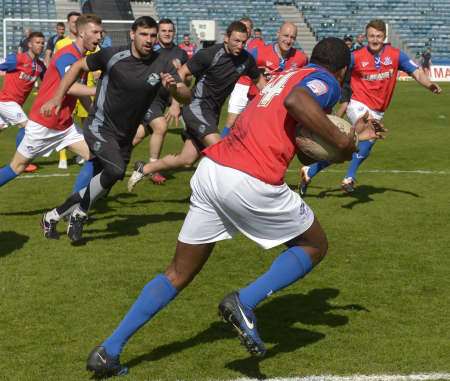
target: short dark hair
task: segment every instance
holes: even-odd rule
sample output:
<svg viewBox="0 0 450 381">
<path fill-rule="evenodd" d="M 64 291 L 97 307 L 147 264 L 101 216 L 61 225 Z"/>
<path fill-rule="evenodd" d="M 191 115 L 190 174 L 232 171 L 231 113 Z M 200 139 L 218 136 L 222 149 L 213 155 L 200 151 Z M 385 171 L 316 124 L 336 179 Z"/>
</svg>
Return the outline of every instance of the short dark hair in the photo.
<svg viewBox="0 0 450 381">
<path fill-rule="evenodd" d="M 67 21 L 69 21 L 69 19 L 73 16 L 81 16 L 81 13 L 76 11 L 72 11 L 68 13 L 67 16 Z"/>
<path fill-rule="evenodd" d="M 153 28 L 158 29 L 158 24 L 155 20 L 155 19 L 149 16 L 142 16 L 137 18 L 134 22 L 131 27 L 131 30 L 135 32 L 139 27 L 148 28 Z"/>
<path fill-rule="evenodd" d="M 36 37 L 37 38 L 45 38 L 44 34 L 42 32 L 38 31 L 33 31 L 35 32 L 31 32 L 28 37 L 28 41 L 32 40 L 31 39 Z"/>
<path fill-rule="evenodd" d="M 185 33 L 184 32 L 183 37 L 190 37 L 190 34 L 189 33 Z"/>
<path fill-rule="evenodd" d="M 256 28 L 252 31 L 257 32 L 263 33 L 262 32 L 262 30 L 260 28 Z"/>
<path fill-rule="evenodd" d="M 353 41 L 353 37 L 351 35 L 347 34 L 346 34 L 343 39 L 345 41 Z"/>
<path fill-rule="evenodd" d="M 78 30 L 83 27 L 89 23 L 92 23 L 97 25 L 101 25 L 102 23 L 102 19 L 98 16 L 95 14 L 89 13 L 84 14 L 80 15 L 76 22 L 77 31 Z"/>
<path fill-rule="evenodd" d="M 164 19 L 160 19 L 158 23 L 158 25 L 163 24 L 170 24 L 174 26 L 175 26 L 172 20 L 168 18 L 162 18 Z"/>
<path fill-rule="evenodd" d="M 62 22 L 58 22 L 56 25 L 56 27 L 64 27 L 65 29 L 65 24 Z"/>
<path fill-rule="evenodd" d="M 247 29 L 245 25 L 240 21 L 234 21 L 228 25 L 226 32 L 226 34 L 229 38 L 231 36 L 232 32 L 236 32 L 245 33 L 247 34 Z"/>
<path fill-rule="evenodd" d="M 323 39 L 315 45 L 312 52 L 310 62 L 321 66 L 334 73 L 345 67 L 349 67 L 351 59 L 351 54 L 349 49 L 346 45 L 343 40 L 333 37 L 329 37 Z"/>
</svg>

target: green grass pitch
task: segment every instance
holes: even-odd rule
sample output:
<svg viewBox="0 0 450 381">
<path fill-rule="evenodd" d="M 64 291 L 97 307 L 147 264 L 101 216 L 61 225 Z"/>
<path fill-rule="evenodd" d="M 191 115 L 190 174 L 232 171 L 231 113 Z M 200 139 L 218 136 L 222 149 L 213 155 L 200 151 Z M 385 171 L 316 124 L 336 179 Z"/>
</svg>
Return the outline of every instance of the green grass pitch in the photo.
<svg viewBox="0 0 450 381">
<path fill-rule="evenodd" d="M 444 83 L 442 96 L 434 96 L 415 83 L 400 83 L 384 121 L 389 131 L 387 139 L 376 144 L 371 156 L 361 168 L 355 193 L 350 196 L 342 194 L 338 187 L 347 166 L 335 166 L 315 178 L 305 199 L 313 209 L 328 235 L 330 243 L 329 255 L 308 277 L 266 300 L 256 310 L 261 335 L 269 348 L 265 359 L 251 359 L 235 336 L 217 317 L 217 305 L 224 295 L 245 285 L 268 268 L 281 249 L 264 251 L 242 236 L 219 244 L 202 272 L 187 289 L 129 342 L 121 359 L 131 367 L 127 380 L 201 380 L 251 378 L 297 377 L 309 375 L 398 374 L 450 372 L 450 233 L 450 85 Z M 41 214 L 66 199 L 80 167 L 73 163 L 67 171 L 57 170 L 57 155 L 39 161 L 38 177 L 26 176 L 0 188 L 0 380 L 87 380 L 90 376 L 85 370 L 85 361 L 90 349 L 109 335 L 149 279 L 165 269 L 173 253 L 178 233 L 188 208 L 190 169 L 170 172 L 164 187 L 141 182 L 133 195 L 126 192 L 126 182 L 117 184 L 106 200 L 98 203 L 85 230 L 86 245 L 72 246 L 63 233 L 59 241 L 44 240 L 39 225 Z M 0 165 L 7 164 L 14 151 L 15 127 L 0 134 Z M 180 130 L 170 130 L 163 152 L 176 152 L 180 146 Z M 293 162 L 286 178 L 288 184 L 296 187 L 298 162 Z M 146 143 L 136 149 L 132 159 L 147 159 Z M 64 233 L 65 222 L 58 227 Z"/>
</svg>

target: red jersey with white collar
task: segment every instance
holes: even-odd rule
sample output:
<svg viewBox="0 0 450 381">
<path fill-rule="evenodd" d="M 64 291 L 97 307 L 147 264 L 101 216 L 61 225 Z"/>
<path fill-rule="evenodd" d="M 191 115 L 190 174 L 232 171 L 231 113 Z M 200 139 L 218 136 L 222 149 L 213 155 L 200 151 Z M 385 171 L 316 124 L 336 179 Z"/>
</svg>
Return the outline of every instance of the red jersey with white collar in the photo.
<svg viewBox="0 0 450 381">
<path fill-rule="evenodd" d="M 237 120 L 235 126 L 229 135 L 217 143 L 207 148 L 203 152 L 206 156 L 220 164 L 242 171 L 269 184 L 278 185 L 282 184 L 286 170 L 296 151 L 295 136 L 297 121 L 289 115 L 283 101 L 294 87 L 299 86 L 308 90 L 324 110 L 332 108 L 338 101 L 341 93 L 339 84 L 332 74 L 317 65 L 309 65 L 301 69 L 286 71 L 273 76 L 266 86 L 250 103 Z"/>
<path fill-rule="evenodd" d="M 50 100 L 54 96 L 64 74 L 70 69 L 71 65 L 83 56 L 76 45 L 73 43 L 57 51 L 52 59 L 42 82 L 41 87 L 32 107 L 29 115 L 29 119 L 50 129 L 61 130 L 65 130 L 73 124 L 72 114 L 76 104 L 77 97 L 66 94 L 63 99 L 59 113 L 56 116 L 53 112 L 50 118 L 40 114 L 40 109 L 43 104 Z"/>
<path fill-rule="evenodd" d="M 5 61 L 0 64 L 0 70 L 5 71 L 6 73 L 2 90 L 0 92 L 0 101 L 4 102 L 9 101 L 15 102 L 22 106 L 33 88 L 34 83 L 38 78 L 42 78 L 46 69 L 44 63 L 38 58 L 32 59 L 28 53 L 9 54 Z"/>
<path fill-rule="evenodd" d="M 277 53 L 275 49 L 275 45 L 265 45 L 262 47 L 258 48 L 253 51 L 253 55 L 257 64 L 258 68 L 264 69 L 266 75 L 268 79 L 275 73 L 291 69 L 298 69 L 308 64 L 308 57 L 301 51 L 294 48 L 291 48 L 286 58 L 281 58 Z M 251 86 L 248 95 L 249 99 L 251 99 L 258 94 L 259 90 L 251 81 L 250 84 Z"/>
<path fill-rule="evenodd" d="M 189 45 L 183 44 L 185 43 L 181 43 L 177 46 L 181 49 L 184 50 L 187 54 L 189 59 L 196 53 L 197 49 L 197 47 L 195 43 L 190 43 Z"/>
<path fill-rule="evenodd" d="M 371 109 L 375 111 L 384 112 L 389 105 L 397 82 L 398 71 L 401 70 L 410 74 L 415 71 L 418 67 L 408 56 L 399 49 L 393 47 L 387 43 L 383 48 L 380 53 L 376 55 L 369 51 L 367 46 L 352 53 L 351 84 L 352 96 L 351 98 L 364 104 Z"/>
</svg>

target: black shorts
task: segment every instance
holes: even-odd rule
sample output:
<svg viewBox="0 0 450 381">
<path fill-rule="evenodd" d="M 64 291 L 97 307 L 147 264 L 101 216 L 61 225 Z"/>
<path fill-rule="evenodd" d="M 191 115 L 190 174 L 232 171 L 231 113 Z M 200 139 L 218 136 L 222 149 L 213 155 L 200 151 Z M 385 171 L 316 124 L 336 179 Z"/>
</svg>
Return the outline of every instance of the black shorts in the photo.
<svg viewBox="0 0 450 381">
<path fill-rule="evenodd" d="M 182 135 L 184 140 L 191 139 L 198 150 L 200 151 L 206 148 L 203 142 L 203 138 L 208 135 L 214 133 L 218 133 L 219 113 L 206 108 L 200 108 L 200 106 L 193 104 L 182 108 L 182 115 L 185 126 L 185 128 Z"/>
<path fill-rule="evenodd" d="M 99 165 L 103 169 L 113 168 L 116 172 L 118 170 L 123 172 L 123 178 L 125 175 L 126 168 L 130 160 L 133 147 L 132 143 L 132 139 L 125 139 L 117 137 L 114 133 L 110 133 L 105 131 L 99 132 L 95 132 L 90 128 L 84 128 L 83 132 L 85 140 L 90 150 L 94 156 L 95 166 Z"/>
<path fill-rule="evenodd" d="M 143 123 L 146 128 L 153 120 L 163 116 L 166 108 L 169 105 L 170 101 L 164 99 L 158 96 L 157 96 L 151 104 L 146 113 L 143 119 Z"/>
</svg>

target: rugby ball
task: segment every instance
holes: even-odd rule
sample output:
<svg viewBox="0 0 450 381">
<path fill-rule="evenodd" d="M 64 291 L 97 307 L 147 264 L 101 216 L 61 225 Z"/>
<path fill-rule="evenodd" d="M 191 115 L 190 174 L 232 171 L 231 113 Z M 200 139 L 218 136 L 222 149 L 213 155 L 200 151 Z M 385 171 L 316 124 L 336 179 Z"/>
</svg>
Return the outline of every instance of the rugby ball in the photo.
<svg viewBox="0 0 450 381">
<path fill-rule="evenodd" d="M 341 151 L 310 130 L 299 125 L 296 127 L 296 136 L 295 141 L 297 149 L 297 156 L 303 164 L 308 165 L 318 161 L 326 160 L 332 162 L 340 162 L 345 161 Z M 351 133 L 352 125 L 345 120 L 334 115 L 326 115 L 330 120 L 339 130 L 347 135 Z M 356 146 L 358 143 L 356 135 Z"/>
</svg>

